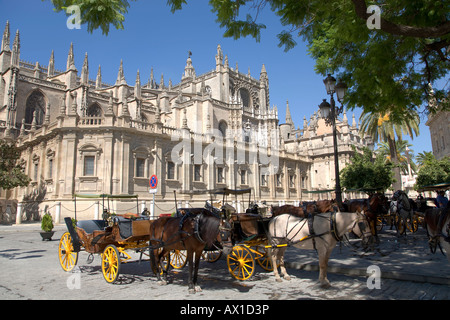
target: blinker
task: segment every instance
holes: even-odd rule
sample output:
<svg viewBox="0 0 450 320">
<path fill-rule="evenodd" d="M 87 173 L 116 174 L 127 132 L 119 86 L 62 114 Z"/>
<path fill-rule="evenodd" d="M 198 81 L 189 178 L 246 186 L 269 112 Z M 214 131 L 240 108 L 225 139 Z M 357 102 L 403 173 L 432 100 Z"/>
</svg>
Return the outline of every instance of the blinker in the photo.
<svg viewBox="0 0 450 320">
<path fill-rule="evenodd" d="M 364 222 L 360 222 L 359 221 L 358 226 L 362 233 L 363 232 L 366 230 L 366 226 Z"/>
</svg>

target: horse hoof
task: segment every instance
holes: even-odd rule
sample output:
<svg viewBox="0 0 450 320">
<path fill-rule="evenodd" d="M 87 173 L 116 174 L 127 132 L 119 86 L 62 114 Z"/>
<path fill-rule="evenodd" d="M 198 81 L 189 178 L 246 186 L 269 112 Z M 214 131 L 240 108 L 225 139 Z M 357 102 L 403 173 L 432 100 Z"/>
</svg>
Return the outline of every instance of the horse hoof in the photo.
<svg viewBox="0 0 450 320">
<path fill-rule="evenodd" d="M 329 281 L 325 281 L 327 282 L 321 282 L 320 288 L 321 287 L 323 289 L 327 289 L 331 287 L 331 285 Z"/>
<path fill-rule="evenodd" d="M 195 286 L 195 292 L 202 292 L 202 290 L 200 286 Z"/>
<path fill-rule="evenodd" d="M 167 285 L 167 281 L 165 280 L 161 280 L 157 282 L 159 283 L 158 284 L 161 286 Z"/>
<path fill-rule="evenodd" d="M 282 282 L 282 279 L 278 277 L 274 280 L 276 280 L 276 282 Z"/>
<path fill-rule="evenodd" d="M 283 278 L 288 281 L 292 280 L 290 279 L 292 278 L 288 275 L 285 275 Z"/>
<path fill-rule="evenodd" d="M 189 294 L 196 294 L 196 290 L 194 288 L 190 288 L 189 290 Z"/>
</svg>

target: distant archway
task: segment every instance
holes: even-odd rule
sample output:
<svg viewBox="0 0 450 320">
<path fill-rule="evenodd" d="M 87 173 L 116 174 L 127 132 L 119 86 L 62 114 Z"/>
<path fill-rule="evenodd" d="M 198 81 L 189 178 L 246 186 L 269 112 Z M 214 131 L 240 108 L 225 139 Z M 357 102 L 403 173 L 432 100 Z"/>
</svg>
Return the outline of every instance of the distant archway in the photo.
<svg viewBox="0 0 450 320">
<path fill-rule="evenodd" d="M 46 106 L 46 101 L 44 96 L 40 90 L 34 90 L 27 99 L 26 103 L 25 114 L 25 123 L 31 125 L 33 121 L 34 114 L 36 111 L 36 124 L 39 126 L 43 124 L 45 114 Z"/>
</svg>

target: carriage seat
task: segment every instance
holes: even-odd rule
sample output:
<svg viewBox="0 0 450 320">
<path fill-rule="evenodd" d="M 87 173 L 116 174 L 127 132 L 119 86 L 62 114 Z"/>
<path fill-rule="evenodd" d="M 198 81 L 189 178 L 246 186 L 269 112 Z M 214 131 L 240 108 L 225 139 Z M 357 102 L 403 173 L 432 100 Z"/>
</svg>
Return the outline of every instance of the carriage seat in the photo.
<svg viewBox="0 0 450 320">
<path fill-rule="evenodd" d="M 237 222 L 239 222 L 241 229 L 245 236 L 250 237 L 250 236 L 254 236 L 259 234 L 258 221 L 259 221 L 263 218 L 261 216 L 257 214 L 243 213 L 232 214 L 232 221 Z"/>
<path fill-rule="evenodd" d="M 91 234 L 95 231 L 103 231 L 104 229 L 107 225 L 106 221 L 102 220 L 85 220 L 83 221 L 78 221 L 77 223 L 77 227 L 83 229 L 87 234 Z"/>
</svg>

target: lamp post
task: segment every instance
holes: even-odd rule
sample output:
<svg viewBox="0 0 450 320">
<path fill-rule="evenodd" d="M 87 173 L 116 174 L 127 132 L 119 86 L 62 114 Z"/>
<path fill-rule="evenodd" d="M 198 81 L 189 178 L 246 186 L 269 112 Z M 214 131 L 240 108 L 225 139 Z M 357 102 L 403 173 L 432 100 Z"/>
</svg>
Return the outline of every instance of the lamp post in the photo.
<svg viewBox="0 0 450 320">
<path fill-rule="evenodd" d="M 338 146 L 337 141 L 337 135 L 336 122 L 337 116 L 341 114 L 343 110 L 343 106 L 342 103 L 347 90 L 347 85 L 340 82 L 336 85 L 336 79 L 329 74 L 323 81 L 326 88 L 327 94 L 331 96 L 330 100 L 331 104 L 324 99 L 322 103 L 319 106 L 321 117 L 325 120 L 326 124 L 332 126 L 333 136 L 334 155 L 335 173 L 335 177 L 336 187 L 335 185 L 336 200 L 340 208 L 342 208 L 342 192 L 340 183 L 339 170 Z M 341 103 L 341 107 L 336 107 L 334 97 L 334 93 L 336 93 L 337 99 Z"/>
</svg>

